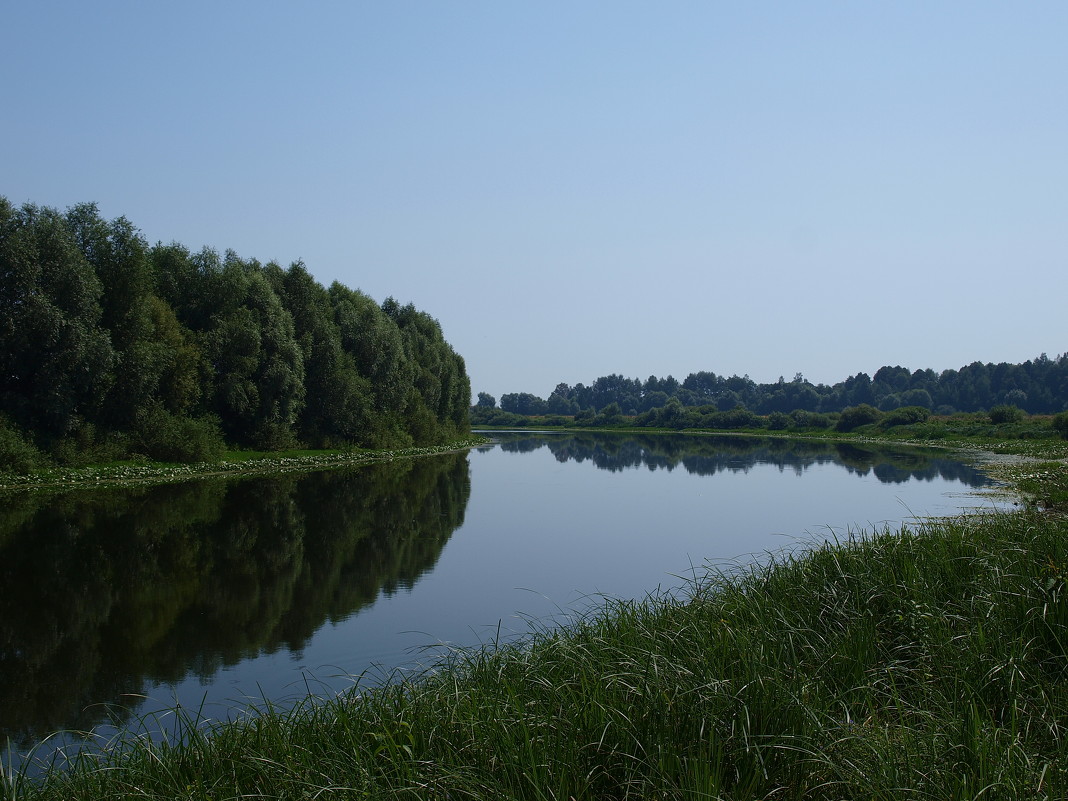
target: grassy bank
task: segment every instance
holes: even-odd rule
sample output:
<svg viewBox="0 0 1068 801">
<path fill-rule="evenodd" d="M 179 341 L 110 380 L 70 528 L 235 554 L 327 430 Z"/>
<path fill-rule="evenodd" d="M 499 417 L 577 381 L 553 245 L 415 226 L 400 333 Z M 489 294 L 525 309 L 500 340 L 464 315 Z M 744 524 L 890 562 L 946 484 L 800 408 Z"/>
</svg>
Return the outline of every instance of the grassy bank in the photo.
<svg viewBox="0 0 1068 801">
<path fill-rule="evenodd" d="M 739 799 L 1068 798 L 1068 758 L 1064 730 L 1068 716 L 1068 602 L 1064 597 L 1068 542 L 1064 519 L 1042 512 L 930 522 L 910 533 L 886 532 L 732 574 L 710 574 L 678 596 L 611 604 L 566 630 L 540 632 L 521 645 L 459 653 L 435 672 L 405 684 L 253 716 L 213 731 L 188 720 L 187 746 L 175 748 L 134 744 L 49 777 L 40 787 L 16 779 L 4 788 L 9 797 L 51 799 L 152 798 L 162 799 L 311 798 L 727 798 Z"/>
<path fill-rule="evenodd" d="M 520 644 L 460 652 L 421 678 L 278 711 L 264 710 L 219 728 L 185 717 L 186 745 L 176 748 L 133 742 L 35 783 L 15 777 L 1 785 L 0 797 L 35 799 L 177 798 L 644 799 L 999 799 L 1068 797 L 1068 598 L 1068 522 L 1059 514 L 1031 509 L 1017 513 L 930 521 L 904 532 L 885 531 L 729 573 L 711 571 L 674 595 L 610 603 L 564 630 L 542 630 Z M 1012 462 L 1036 498 L 1064 485 L 1064 462 Z"/>
</svg>

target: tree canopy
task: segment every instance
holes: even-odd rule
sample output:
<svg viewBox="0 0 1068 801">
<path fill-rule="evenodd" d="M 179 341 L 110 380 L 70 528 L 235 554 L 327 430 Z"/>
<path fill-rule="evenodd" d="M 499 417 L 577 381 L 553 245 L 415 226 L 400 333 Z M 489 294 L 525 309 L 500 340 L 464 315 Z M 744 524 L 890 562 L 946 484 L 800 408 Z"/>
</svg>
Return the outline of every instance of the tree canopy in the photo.
<svg viewBox="0 0 1068 801">
<path fill-rule="evenodd" d="M 391 298 L 379 305 L 360 292 L 336 283 L 327 289 L 318 284 L 301 262 L 285 267 L 206 249 L 194 254 L 178 243 L 150 245 L 126 218 L 104 221 L 94 204 L 81 204 L 63 212 L 28 204 L 18 208 L 0 196 L 0 432 L 2 441 L 19 442 L 57 461 L 142 455 L 173 460 L 211 458 L 226 444 L 268 450 L 296 447 L 397 447 L 446 441 L 467 432 L 470 386 L 463 360 L 447 343 L 435 318 Z"/>
<path fill-rule="evenodd" d="M 883 413 L 905 408 L 922 408 L 933 413 L 982 412 L 1004 404 L 1032 414 L 1054 414 L 1068 409 L 1068 353 L 1052 359 L 1044 354 L 1020 364 L 974 362 L 958 369 L 937 373 L 931 369 L 910 370 L 900 366 L 882 366 L 872 377 L 862 371 L 833 385 L 811 383 L 799 372 L 788 383 L 782 376 L 776 383 L 758 384 L 747 376 L 721 376 L 709 371 L 691 373 L 681 383 L 670 375 L 665 378 L 650 377 L 644 381 L 613 374 L 596 379 L 591 385 L 558 383 L 546 400 L 527 392 L 504 394 L 501 399 L 501 410 L 521 415 L 574 415 L 591 408 L 598 413 L 614 403 L 626 416 L 641 416 L 657 410 L 669 420 L 678 416 L 680 409 L 706 408 L 724 413 L 738 408 L 760 415 L 796 413 L 830 414 L 865 405 Z"/>
</svg>

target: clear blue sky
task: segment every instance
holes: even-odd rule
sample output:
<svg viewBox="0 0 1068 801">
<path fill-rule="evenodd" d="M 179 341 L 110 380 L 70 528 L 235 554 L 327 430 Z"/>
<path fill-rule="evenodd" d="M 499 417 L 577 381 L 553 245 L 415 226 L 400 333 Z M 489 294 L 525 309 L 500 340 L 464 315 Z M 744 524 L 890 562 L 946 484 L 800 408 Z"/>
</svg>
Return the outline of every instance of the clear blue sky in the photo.
<svg viewBox="0 0 1068 801">
<path fill-rule="evenodd" d="M 431 313 L 466 361 L 474 392 L 549 394 L 557 382 L 586 383 L 611 372 L 641 378 L 706 370 L 770 381 L 797 373 L 826 384 L 887 364 L 941 370 L 977 361 L 1018 361 L 1068 350 L 1068 2 L 907 2 L 338 2 L 36 2 L 6 4 L 0 38 L 4 83 L 0 132 L 0 196 L 59 208 L 94 200 L 106 218 L 127 216 L 149 240 L 210 247 L 285 265 L 300 258 L 322 284 L 340 281 L 381 301 L 391 295 Z"/>
</svg>

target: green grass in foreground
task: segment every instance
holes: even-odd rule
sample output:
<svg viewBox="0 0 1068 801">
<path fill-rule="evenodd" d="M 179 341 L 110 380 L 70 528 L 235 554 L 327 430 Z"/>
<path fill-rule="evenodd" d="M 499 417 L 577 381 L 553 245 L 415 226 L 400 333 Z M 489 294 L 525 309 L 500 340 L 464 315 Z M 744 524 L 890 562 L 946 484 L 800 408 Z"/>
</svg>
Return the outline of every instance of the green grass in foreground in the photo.
<svg viewBox="0 0 1068 801">
<path fill-rule="evenodd" d="M 926 522 L 912 531 L 882 533 L 731 573 L 711 572 L 679 596 L 613 603 L 564 630 L 542 630 L 521 644 L 458 652 L 434 672 L 402 684 L 305 704 L 290 712 L 262 712 L 208 733 L 189 722 L 188 744 L 177 749 L 137 743 L 51 775 L 40 787 L 16 778 L 4 791 L 9 798 L 68 799 L 406 798 L 411 799 L 999 799 L 1068 797 L 1068 599 L 1068 526 L 1059 515 L 1025 512 Z"/>
</svg>

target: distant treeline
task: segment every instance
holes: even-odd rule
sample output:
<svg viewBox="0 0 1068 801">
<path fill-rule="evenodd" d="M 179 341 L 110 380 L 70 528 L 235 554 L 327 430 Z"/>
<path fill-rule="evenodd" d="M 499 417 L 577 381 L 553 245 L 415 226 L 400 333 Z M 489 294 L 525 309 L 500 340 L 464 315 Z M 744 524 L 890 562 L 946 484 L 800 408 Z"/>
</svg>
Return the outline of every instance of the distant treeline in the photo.
<svg viewBox="0 0 1068 801">
<path fill-rule="evenodd" d="M 1053 414 L 1068 409 L 1068 353 L 1052 360 L 1044 354 L 1021 364 L 975 362 L 959 369 L 937 373 L 930 369 L 911 371 L 901 366 L 883 366 L 872 376 L 862 372 L 834 385 L 812 384 L 799 373 L 790 382 L 781 377 L 776 383 L 758 384 L 746 376 L 723 377 L 711 372 L 692 373 L 681 382 L 671 376 L 663 379 L 651 376 L 644 382 L 614 374 L 596 379 L 591 386 L 558 384 L 546 400 L 529 393 L 512 393 L 501 396 L 500 410 L 521 415 L 576 415 L 597 413 L 614 404 L 623 415 L 634 416 L 667 406 L 673 399 L 684 408 L 709 407 L 722 412 L 744 409 L 759 415 L 799 411 L 828 414 L 865 404 L 885 412 L 905 407 L 921 407 L 937 414 L 985 411 L 1000 405 L 1014 406 L 1031 414 Z M 495 409 L 496 398 L 480 392 L 476 408 Z"/>
<path fill-rule="evenodd" d="M 28 204 L 17 208 L 0 196 L 0 469 L 29 469 L 47 460 L 66 463 L 141 455 L 175 461 L 214 458 L 227 445 L 272 450 L 296 447 L 390 447 L 444 442 L 469 430 L 470 385 L 462 358 L 445 342 L 438 322 L 425 313 L 389 298 L 380 306 L 364 294 L 335 282 L 327 289 L 317 283 L 299 261 L 286 268 L 207 249 L 192 253 L 180 244 L 150 246 L 126 218 L 104 221 L 93 203 L 74 206 L 65 213 Z"/>
</svg>

